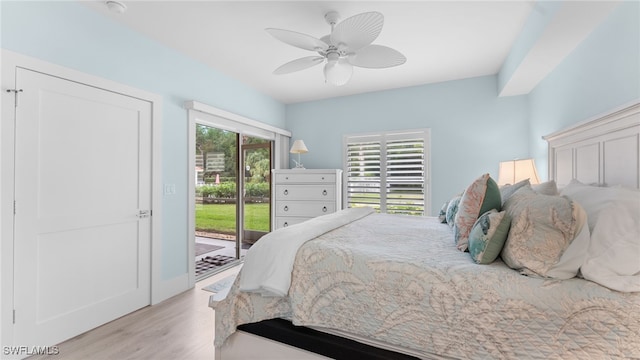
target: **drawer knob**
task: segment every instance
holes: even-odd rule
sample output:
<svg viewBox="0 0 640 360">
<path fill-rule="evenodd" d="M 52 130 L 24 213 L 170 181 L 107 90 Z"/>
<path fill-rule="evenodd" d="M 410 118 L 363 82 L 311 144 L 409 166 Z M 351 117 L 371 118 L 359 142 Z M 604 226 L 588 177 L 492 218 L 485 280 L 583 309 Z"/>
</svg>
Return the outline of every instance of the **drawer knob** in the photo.
<svg viewBox="0 0 640 360">
<path fill-rule="evenodd" d="M 327 190 L 325 190 L 327 189 L 323 190 L 322 195 L 325 196 L 327 195 Z"/>
<path fill-rule="evenodd" d="M 285 189 L 283 193 L 284 195 L 288 195 L 288 189 Z"/>
<path fill-rule="evenodd" d="M 326 211 L 328 210 L 326 206 L 323 206 L 323 207 L 322 211 L 324 212 L 328 212 Z"/>
<path fill-rule="evenodd" d="M 283 227 L 287 227 L 288 226 L 288 222 L 284 222 Z"/>
<path fill-rule="evenodd" d="M 284 211 L 288 211 L 289 210 L 288 206 L 285 205 L 284 207 Z"/>
</svg>

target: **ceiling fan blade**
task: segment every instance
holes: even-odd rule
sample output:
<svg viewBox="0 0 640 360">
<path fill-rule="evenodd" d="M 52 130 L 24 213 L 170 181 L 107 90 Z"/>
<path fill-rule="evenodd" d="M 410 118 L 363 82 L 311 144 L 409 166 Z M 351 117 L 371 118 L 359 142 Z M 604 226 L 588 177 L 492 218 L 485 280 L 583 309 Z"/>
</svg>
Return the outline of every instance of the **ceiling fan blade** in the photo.
<svg viewBox="0 0 640 360">
<path fill-rule="evenodd" d="M 307 50 L 314 51 L 323 51 L 327 50 L 328 46 L 325 42 L 312 36 L 300 33 L 294 31 L 279 29 L 271 28 L 267 28 L 266 31 L 270 34 L 277 39 L 286 43 L 293 46 Z"/>
<path fill-rule="evenodd" d="M 305 57 L 294 60 L 284 64 L 276 69 L 273 73 L 279 75 L 299 71 L 308 68 L 321 63 L 324 61 L 324 57 L 320 56 L 308 56 L 310 57 Z"/>
<path fill-rule="evenodd" d="M 366 12 L 348 18 L 336 25 L 331 35 L 331 43 L 340 50 L 345 50 L 349 52 L 353 52 L 370 44 L 377 38 L 381 31 L 384 23 L 384 18 L 382 14 L 378 12 Z"/>
<path fill-rule="evenodd" d="M 367 68 L 386 68 L 400 65 L 406 62 L 406 57 L 395 49 L 380 45 L 370 45 L 360 49 L 354 54 L 349 57 L 349 62 L 355 66 Z"/>
</svg>

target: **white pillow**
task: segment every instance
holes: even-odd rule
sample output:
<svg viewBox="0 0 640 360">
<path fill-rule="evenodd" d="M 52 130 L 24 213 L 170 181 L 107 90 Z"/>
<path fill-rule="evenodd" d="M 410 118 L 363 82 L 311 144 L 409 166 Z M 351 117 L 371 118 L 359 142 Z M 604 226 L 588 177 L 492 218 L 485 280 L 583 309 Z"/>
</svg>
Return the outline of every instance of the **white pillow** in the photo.
<svg viewBox="0 0 640 360">
<path fill-rule="evenodd" d="M 626 292 L 640 292 L 640 192 L 622 188 L 609 188 L 614 199 L 601 209 L 591 237 L 591 241 L 588 251 L 587 258 L 581 269 L 583 277 L 611 289 Z"/>
<path fill-rule="evenodd" d="M 587 214 L 589 229 L 592 233 L 601 211 L 608 206 L 616 196 L 615 188 L 610 188 L 586 185 L 574 179 L 560 192 L 560 196 L 566 196 L 582 205 Z"/>
</svg>

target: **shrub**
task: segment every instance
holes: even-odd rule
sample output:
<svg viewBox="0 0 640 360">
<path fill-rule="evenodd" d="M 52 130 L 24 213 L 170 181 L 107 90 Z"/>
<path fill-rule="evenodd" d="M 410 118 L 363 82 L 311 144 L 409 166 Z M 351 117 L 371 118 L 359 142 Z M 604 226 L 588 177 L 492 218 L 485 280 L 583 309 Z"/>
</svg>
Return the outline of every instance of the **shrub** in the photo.
<svg viewBox="0 0 640 360">
<path fill-rule="evenodd" d="M 196 191 L 199 192 L 202 197 L 210 197 L 214 195 L 215 189 L 216 186 L 212 185 L 205 185 L 198 187 Z"/>
<path fill-rule="evenodd" d="M 236 184 L 233 182 L 225 182 L 213 187 L 215 188 L 214 192 L 213 197 L 220 198 L 235 198 L 236 196 Z"/>
<path fill-rule="evenodd" d="M 224 182 L 218 185 L 209 184 L 196 187 L 196 196 L 219 198 L 235 198 L 236 194 L 236 186 L 235 182 Z M 260 183 L 249 183 L 245 184 L 246 188 L 246 196 L 251 197 L 269 197 L 270 194 L 269 183 L 262 182 Z"/>
<path fill-rule="evenodd" d="M 246 191 L 246 196 L 255 197 L 268 197 L 269 195 L 269 184 L 265 182 L 262 182 L 258 183 L 248 183 L 245 185 Z"/>
</svg>

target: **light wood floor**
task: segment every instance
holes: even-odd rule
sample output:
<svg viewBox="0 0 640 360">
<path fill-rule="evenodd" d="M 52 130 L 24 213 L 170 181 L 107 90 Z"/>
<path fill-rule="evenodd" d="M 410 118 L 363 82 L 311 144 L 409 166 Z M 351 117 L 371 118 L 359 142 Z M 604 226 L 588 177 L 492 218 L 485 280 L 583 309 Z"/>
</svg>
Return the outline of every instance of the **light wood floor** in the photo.
<svg viewBox="0 0 640 360">
<path fill-rule="evenodd" d="M 206 286 L 239 271 L 239 265 L 196 283 L 194 288 L 154 306 L 149 306 L 59 344 L 59 355 L 29 357 L 30 360 L 65 360 L 69 359 L 74 360 L 121 360 L 130 359 L 185 360 L 214 359 L 214 310 L 208 307 L 208 299 L 213 293 L 201 290 Z"/>
</svg>

